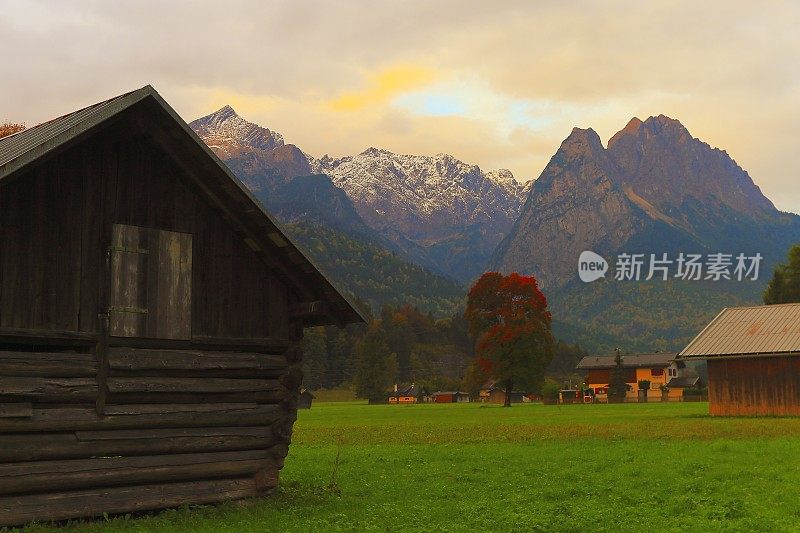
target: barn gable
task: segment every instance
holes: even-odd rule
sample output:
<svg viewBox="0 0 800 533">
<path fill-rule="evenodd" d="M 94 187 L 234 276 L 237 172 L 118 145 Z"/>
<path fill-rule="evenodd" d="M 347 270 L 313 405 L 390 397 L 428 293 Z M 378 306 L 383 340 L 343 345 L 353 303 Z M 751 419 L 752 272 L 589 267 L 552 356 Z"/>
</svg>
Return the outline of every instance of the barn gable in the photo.
<svg viewBox="0 0 800 533">
<path fill-rule="evenodd" d="M 235 229 L 247 245 L 280 279 L 297 292 L 298 298 L 294 312 L 304 316 L 305 325 L 329 323 L 345 324 L 365 321 L 364 317 L 344 292 L 335 287 L 316 265 L 293 244 L 278 224 L 244 186 L 151 86 L 142 88 L 48 122 L 0 140 L 0 183 L 12 182 L 16 177 L 34 174 L 35 167 L 81 143 L 100 131 L 113 132 L 125 139 L 133 127 L 160 149 L 165 151 L 183 175 L 193 180 L 197 192 L 209 201 Z M 88 185 L 102 187 L 101 182 Z"/>
</svg>

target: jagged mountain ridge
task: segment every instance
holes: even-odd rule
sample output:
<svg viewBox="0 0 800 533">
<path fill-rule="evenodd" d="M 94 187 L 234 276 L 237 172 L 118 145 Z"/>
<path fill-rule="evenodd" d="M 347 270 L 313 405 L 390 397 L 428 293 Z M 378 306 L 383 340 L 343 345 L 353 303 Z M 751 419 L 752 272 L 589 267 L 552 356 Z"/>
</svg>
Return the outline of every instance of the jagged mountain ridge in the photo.
<svg viewBox="0 0 800 533">
<path fill-rule="evenodd" d="M 372 227 L 400 246 L 407 254 L 425 266 L 452 276 L 467 282 L 482 273 L 495 247 L 511 228 L 518 215 L 525 190 L 507 170 L 484 172 L 478 166 L 466 164 L 447 154 L 432 156 L 402 155 L 375 148 L 371 148 L 357 155 L 334 159 L 326 156 L 318 161 L 315 170 L 330 176 L 335 184 L 347 193 L 366 222 Z"/>
<path fill-rule="evenodd" d="M 800 216 L 779 212 L 748 175 L 727 153 L 693 137 L 680 122 L 662 115 L 644 120 L 634 119 L 604 147 L 596 131 L 576 128 L 565 139 L 533 186 L 516 225 L 495 251 L 491 266 L 499 271 L 533 274 L 540 280 L 559 323 L 559 333 L 587 347 L 607 351 L 617 347 L 632 350 L 676 350 L 687 341 L 724 306 L 757 304 L 774 264 L 782 260 L 788 248 L 800 240 Z M 612 263 L 618 252 L 667 254 L 673 259 L 680 253 L 741 253 L 764 256 L 758 281 L 686 281 L 616 282 L 608 278 L 586 285 L 577 279 L 577 259 L 583 250 L 598 252 Z"/>
<path fill-rule="evenodd" d="M 776 260 L 785 250 L 800 217 L 779 212 L 748 175 L 727 153 L 695 138 L 676 120 L 661 115 L 644 120 L 633 119 L 604 146 L 595 130 L 575 128 L 559 148 L 533 186 L 515 226 L 494 252 L 491 266 L 503 271 L 515 271 L 536 274 L 545 287 L 558 288 L 575 280 L 578 255 L 586 249 L 609 255 L 621 251 L 730 251 L 753 252 L 760 251 Z"/>
<path fill-rule="evenodd" d="M 335 185 L 346 192 L 365 223 L 413 261 L 429 269 L 466 283 L 483 271 L 495 247 L 513 226 L 529 188 L 520 184 L 508 170 L 485 172 L 475 165 L 468 165 L 449 155 L 426 156 L 400 155 L 373 147 L 357 155 L 333 159 L 328 156 L 316 159 L 290 144 L 285 144 L 282 136 L 243 119 L 228 105 L 218 111 L 191 123 L 191 127 L 220 156 L 251 190 L 269 195 L 298 176 L 320 174 L 329 175 Z"/>
</svg>

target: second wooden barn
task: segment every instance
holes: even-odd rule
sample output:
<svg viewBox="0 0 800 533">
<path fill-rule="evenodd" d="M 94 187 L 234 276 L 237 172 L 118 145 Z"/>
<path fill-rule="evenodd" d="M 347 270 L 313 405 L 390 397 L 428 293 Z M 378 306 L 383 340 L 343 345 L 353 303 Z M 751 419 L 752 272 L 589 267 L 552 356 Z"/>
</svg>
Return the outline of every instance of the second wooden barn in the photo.
<svg viewBox="0 0 800 533">
<path fill-rule="evenodd" d="M 800 304 L 775 305 L 724 309 L 679 355 L 683 360 L 706 359 L 708 368 L 708 393 L 711 415 L 800 415 Z"/>
<path fill-rule="evenodd" d="M 262 494 L 275 487 L 289 444 L 299 395 L 302 331 L 308 325 L 357 323 L 364 319 L 349 302 L 289 240 L 241 184 L 152 88 L 148 86 L 0 140 L 0 526 L 210 502 Z"/>
</svg>

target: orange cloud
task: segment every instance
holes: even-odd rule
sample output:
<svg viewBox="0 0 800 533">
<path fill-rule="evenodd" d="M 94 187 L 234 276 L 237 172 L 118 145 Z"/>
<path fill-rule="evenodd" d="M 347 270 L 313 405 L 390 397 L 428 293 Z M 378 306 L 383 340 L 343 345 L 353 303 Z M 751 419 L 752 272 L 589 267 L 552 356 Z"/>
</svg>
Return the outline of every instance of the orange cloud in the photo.
<svg viewBox="0 0 800 533">
<path fill-rule="evenodd" d="M 345 93 L 327 102 L 328 106 L 337 111 L 356 111 L 372 105 L 385 103 L 397 96 L 429 84 L 435 80 L 436 76 L 433 70 L 426 68 L 409 65 L 397 65 L 369 75 L 369 82 L 363 90 Z"/>
</svg>

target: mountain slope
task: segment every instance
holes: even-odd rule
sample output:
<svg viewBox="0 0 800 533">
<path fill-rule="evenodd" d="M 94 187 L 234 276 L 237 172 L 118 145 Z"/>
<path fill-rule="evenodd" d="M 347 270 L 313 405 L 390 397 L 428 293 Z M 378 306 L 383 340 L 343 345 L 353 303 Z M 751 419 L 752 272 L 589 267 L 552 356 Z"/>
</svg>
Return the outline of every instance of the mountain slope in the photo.
<svg viewBox="0 0 800 533">
<path fill-rule="evenodd" d="M 334 185 L 327 175 L 311 175 L 310 158 L 296 147 L 285 143 L 280 135 L 243 120 L 228 106 L 190 124 L 193 128 L 226 163 L 251 191 L 284 226 L 288 234 L 311 258 L 343 288 L 369 304 L 376 313 L 384 304 L 397 305 L 412 303 L 439 316 L 449 316 L 463 301 L 465 289 L 455 281 L 425 269 L 407 260 L 395 244 L 366 224 L 345 192 Z"/>
<path fill-rule="evenodd" d="M 508 170 L 485 172 L 443 153 L 434 157 L 395 154 L 372 147 L 361 154 L 336 159 L 326 156 L 317 160 L 292 144 L 286 144 L 281 135 L 244 120 L 229 105 L 189 124 L 251 190 L 262 193 L 262 200 L 299 176 L 322 174 L 330 176 L 334 185 L 345 192 L 366 224 L 391 244 L 391 248 L 424 267 L 463 282 L 471 280 L 484 270 L 495 247 L 513 226 L 528 190 L 517 182 Z"/>
<path fill-rule="evenodd" d="M 697 328 L 715 315 L 721 306 L 756 303 L 774 264 L 782 258 L 790 245 L 800 239 L 800 216 L 779 212 L 728 154 L 693 137 L 680 122 L 663 116 L 632 120 L 604 146 L 594 131 L 575 129 L 563 143 L 534 184 L 514 228 L 495 250 L 491 265 L 498 270 L 535 274 L 541 281 L 563 330 L 571 330 L 576 336 L 593 337 L 598 347 L 613 348 L 616 343 L 635 349 L 675 349 L 697 332 Z M 680 281 L 626 282 L 614 280 L 612 271 L 603 280 L 587 285 L 577 279 L 578 256 L 587 249 L 606 257 L 613 271 L 615 258 L 619 253 L 665 254 L 674 260 L 679 253 L 761 254 L 764 258 L 758 281 Z"/>
<path fill-rule="evenodd" d="M 471 280 L 483 271 L 494 248 L 511 228 L 518 215 L 522 201 L 523 187 L 505 170 L 485 173 L 477 166 L 466 164 L 449 155 L 426 156 L 400 155 L 371 147 L 361 154 L 335 159 L 326 156 L 316 162 L 315 170 L 330 176 L 335 184 L 347 192 L 361 215 L 369 225 L 395 243 L 418 263 L 463 281 Z"/>
<path fill-rule="evenodd" d="M 770 260 L 781 257 L 797 232 L 799 216 L 779 212 L 741 168 L 726 153 L 692 137 L 678 121 L 660 115 L 643 122 L 635 119 L 613 137 L 606 150 L 594 130 L 575 129 L 563 143 L 534 184 L 514 228 L 495 251 L 491 265 L 501 270 L 533 273 L 539 277 L 545 287 L 558 288 L 576 280 L 578 255 L 585 249 L 609 255 L 622 250 L 633 252 L 760 252 Z"/>
<path fill-rule="evenodd" d="M 354 238 L 343 232 L 305 220 L 298 220 L 283 226 L 290 238 L 304 250 L 319 267 L 342 287 L 350 292 L 360 300 L 368 303 L 375 315 L 387 303 L 395 307 L 407 304 L 417 306 L 421 311 L 433 313 L 437 317 L 451 316 L 460 306 L 464 305 L 465 288 L 455 281 L 424 269 L 387 249 L 372 242 Z"/>
</svg>

